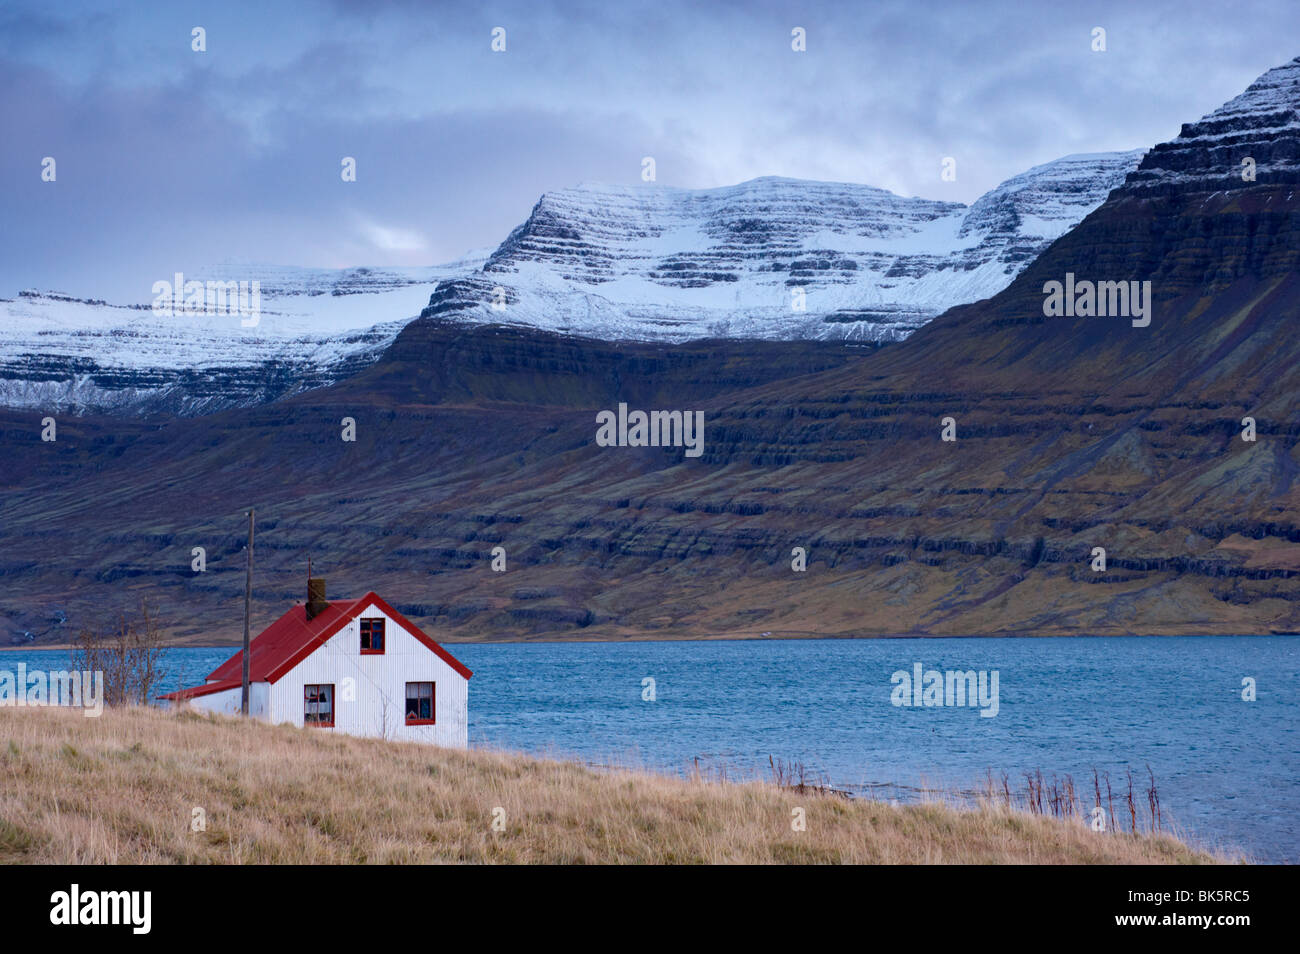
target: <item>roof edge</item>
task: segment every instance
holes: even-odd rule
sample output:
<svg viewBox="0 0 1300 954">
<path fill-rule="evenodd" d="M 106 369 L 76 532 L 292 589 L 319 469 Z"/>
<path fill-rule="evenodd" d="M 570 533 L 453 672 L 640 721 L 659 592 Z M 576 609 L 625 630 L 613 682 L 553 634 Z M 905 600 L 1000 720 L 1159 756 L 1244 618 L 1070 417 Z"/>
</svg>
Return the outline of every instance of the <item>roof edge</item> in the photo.
<svg viewBox="0 0 1300 954">
<path fill-rule="evenodd" d="M 213 683 L 207 683 L 200 686 L 180 689 L 155 697 L 156 699 L 165 700 L 180 701 L 242 687 L 242 681 L 225 680 Z"/>
<path fill-rule="evenodd" d="M 362 597 L 352 602 L 351 607 L 340 615 L 336 621 L 307 643 L 281 664 L 267 673 L 267 682 L 276 683 L 300 663 L 341 630 L 367 608 L 374 606 L 392 618 L 418 640 L 468 681 L 474 674 L 439 644 L 372 590 Z"/>
</svg>

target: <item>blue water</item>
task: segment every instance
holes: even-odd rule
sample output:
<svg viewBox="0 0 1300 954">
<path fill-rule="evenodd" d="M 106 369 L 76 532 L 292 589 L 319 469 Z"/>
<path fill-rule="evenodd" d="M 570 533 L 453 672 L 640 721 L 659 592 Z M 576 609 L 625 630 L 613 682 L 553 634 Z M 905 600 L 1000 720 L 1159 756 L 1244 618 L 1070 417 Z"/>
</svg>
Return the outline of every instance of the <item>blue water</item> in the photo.
<svg viewBox="0 0 1300 954">
<path fill-rule="evenodd" d="M 1025 771 L 1072 775 L 1084 799 L 1091 799 L 1093 769 L 1109 774 L 1118 796 L 1131 766 L 1140 807 L 1144 810 L 1147 765 L 1155 773 L 1162 811 L 1199 845 L 1242 850 L 1257 861 L 1300 862 L 1300 638 L 1280 637 L 1092 638 L 1038 639 L 925 639 L 493 644 L 455 644 L 448 648 L 471 669 L 470 744 L 678 772 L 695 767 L 736 778 L 768 777 L 768 757 L 798 761 L 842 787 L 903 800 L 920 787 L 970 790 L 981 785 L 989 769 L 1023 790 Z M 897 707 L 891 704 L 891 674 L 917 662 L 929 669 L 999 671 L 999 713 L 981 718 L 978 707 Z M 175 673 L 166 688 L 198 682 L 232 652 L 226 649 L 176 649 L 167 654 Z M 63 667 L 67 653 L 25 651 L 0 655 L 0 666 Z M 1242 678 L 1256 679 L 1258 700 L 1242 701 Z M 654 678 L 656 701 L 642 701 L 644 678 Z"/>
</svg>

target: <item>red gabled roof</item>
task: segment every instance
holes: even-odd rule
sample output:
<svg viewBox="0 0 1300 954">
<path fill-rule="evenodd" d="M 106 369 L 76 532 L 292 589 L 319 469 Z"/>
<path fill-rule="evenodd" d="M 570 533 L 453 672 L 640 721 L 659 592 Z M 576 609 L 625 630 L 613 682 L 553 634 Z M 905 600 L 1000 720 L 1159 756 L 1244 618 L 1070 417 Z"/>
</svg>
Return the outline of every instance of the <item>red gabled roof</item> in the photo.
<svg viewBox="0 0 1300 954">
<path fill-rule="evenodd" d="M 358 600 L 332 602 L 326 609 L 311 620 L 306 619 L 305 605 L 300 604 L 291 608 L 250 642 L 250 682 L 276 682 L 367 608 L 376 607 L 394 620 L 466 679 L 472 677 L 472 672 L 375 593 L 371 591 Z M 186 699 L 222 691 L 242 685 L 242 649 L 210 674 L 206 685 L 179 690 L 160 697 L 164 699 Z"/>
<path fill-rule="evenodd" d="M 352 618 L 350 612 L 359 601 L 338 601 L 329 604 L 324 610 L 311 620 L 306 619 L 306 608 L 304 604 L 295 605 L 250 641 L 250 681 L 271 681 L 267 675 L 305 644 L 329 629 L 336 632 Z M 225 681 L 231 679 L 242 680 L 242 649 L 207 676 L 208 681 Z"/>
</svg>

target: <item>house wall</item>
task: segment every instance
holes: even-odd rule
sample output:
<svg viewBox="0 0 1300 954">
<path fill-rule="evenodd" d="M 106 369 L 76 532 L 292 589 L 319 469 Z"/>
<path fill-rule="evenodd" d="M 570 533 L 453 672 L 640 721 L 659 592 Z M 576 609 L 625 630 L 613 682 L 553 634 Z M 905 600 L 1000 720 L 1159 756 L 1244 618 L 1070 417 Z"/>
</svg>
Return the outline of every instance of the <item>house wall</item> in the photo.
<svg viewBox="0 0 1300 954">
<path fill-rule="evenodd" d="M 467 747 L 468 680 L 376 606 L 366 610 L 270 687 L 270 709 L 273 722 L 304 725 L 304 686 L 310 684 L 326 683 L 335 685 L 335 728 L 317 730 L 429 743 L 450 747 Z M 405 683 L 426 680 L 435 683 L 436 726 L 409 726 L 405 724 Z M 363 618 L 386 618 L 384 655 L 361 655 L 359 621 Z"/>
<path fill-rule="evenodd" d="M 233 715 L 240 714 L 242 699 L 242 687 L 235 688 L 192 698 L 187 703 L 197 710 Z M 270 685 L 265 682 L 251 682 L 250 687 L 249 707 L 251 716 L 263 720 L 270 720 Z"/>
</svg>

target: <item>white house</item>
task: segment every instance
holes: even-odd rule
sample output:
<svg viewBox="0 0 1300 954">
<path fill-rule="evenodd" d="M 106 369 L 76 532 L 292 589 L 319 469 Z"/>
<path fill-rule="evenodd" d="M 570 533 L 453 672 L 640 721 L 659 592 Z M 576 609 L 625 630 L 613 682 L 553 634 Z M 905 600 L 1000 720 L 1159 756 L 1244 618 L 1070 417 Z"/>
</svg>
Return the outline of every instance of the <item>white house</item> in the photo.
<svg viewBox="0 0 1300 954">
<path fill-rule="evenodd" d="M 372 591 L 355 601 L 325 601 L 325 580 L 310 579 L 307 604 L 295 605 L 250 642 L 250 716 L 274 723 L 288 723 L 320 730 L 465 748 L 467 744 L 468 685 L 472 672 Z M 173 692 L 162 697 L 173 705 L 187 704 L 202 710 L 238 714 L 242 705 L 242 650 L 211 673 L 204 685 Z"/>
</svg>

